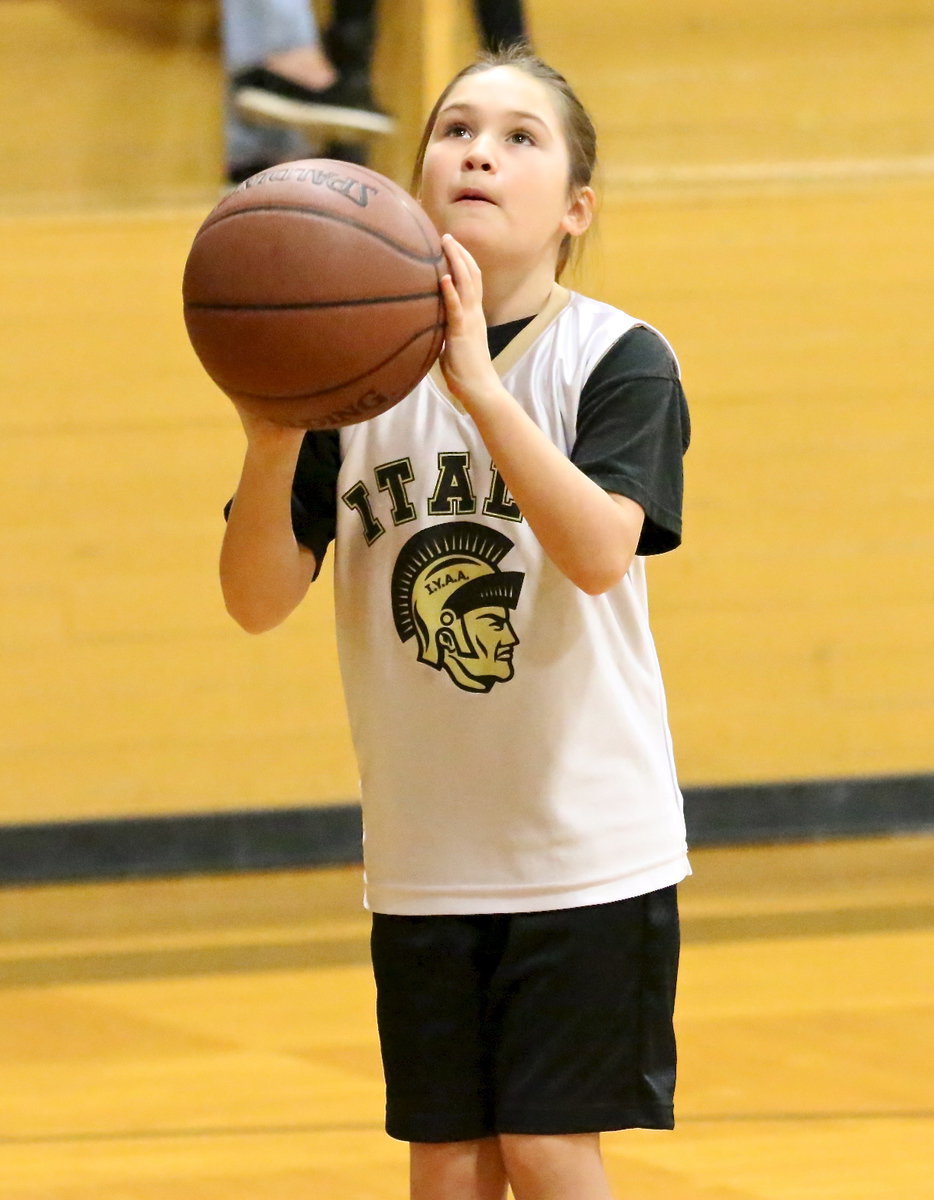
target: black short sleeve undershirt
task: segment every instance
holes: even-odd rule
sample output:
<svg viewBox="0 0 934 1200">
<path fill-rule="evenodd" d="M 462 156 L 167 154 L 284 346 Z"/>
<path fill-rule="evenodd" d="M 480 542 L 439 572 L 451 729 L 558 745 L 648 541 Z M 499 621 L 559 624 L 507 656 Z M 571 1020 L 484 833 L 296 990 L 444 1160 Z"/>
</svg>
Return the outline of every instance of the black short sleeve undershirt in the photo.
<svg viewBox="0 0 934 1200">
<path fill-rule="evenodd" d="M 676 548 L 681 542 L 683 487 L 683 456 L 690 441 L 690 419 L 675 360 L 665 342 L 653 331 L 641 326 L 628 331 L 607 352 L 588 377 L 580 397 L 575 443 L 570 460 L 606 491 L 632 498 L 645 511 L 645 522 L 636 552 L 642 555 L 658 554 Z"/>
<path fill-rule="evenodd" d="M 292 521 L 296 539 L 313 552 L 319 568 L 323 560 L 329 543 L 334 538 L 336 529 L 337 481 L 340 464 L 340 439 L 338 430 L 308 431 L 303 440 L 296 468 L 292 493 Z"/>
<path fill-rule="evenodd" d="M 316 575 L 322 563 L 329 543 L 334 538 L 336 527 L 336 486 L 340 460 L 339 432 L 329 431 L 305 433 L 293 481 L 291 501 L 292 525 L 297 541 L 313 552 L 316 560 Z M 235 497 L 227 501 L 223 516 L 228 519 Z"/>
</svg>

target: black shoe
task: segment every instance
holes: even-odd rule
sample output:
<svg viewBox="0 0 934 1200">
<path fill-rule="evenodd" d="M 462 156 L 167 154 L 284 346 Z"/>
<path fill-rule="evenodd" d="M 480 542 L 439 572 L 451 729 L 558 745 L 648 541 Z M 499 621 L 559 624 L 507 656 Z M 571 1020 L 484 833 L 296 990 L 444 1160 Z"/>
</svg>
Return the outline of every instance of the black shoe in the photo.
<svg viewBox="0 0 934 1200">
<path fill-rule="evenodd" d="M 256 67 L 243 72 L 233 78 L 234 105 L 240 113 L 257 123 L 302 128 L 327 128 L 364 134 L 388 134 L 394 130 L 395 120 L 375 106 L 368 87 L 355 80 L 351 83 L 340 78 L 330 87 L 318 90 L 308 88 L 264 67 Z"/>
</svg>

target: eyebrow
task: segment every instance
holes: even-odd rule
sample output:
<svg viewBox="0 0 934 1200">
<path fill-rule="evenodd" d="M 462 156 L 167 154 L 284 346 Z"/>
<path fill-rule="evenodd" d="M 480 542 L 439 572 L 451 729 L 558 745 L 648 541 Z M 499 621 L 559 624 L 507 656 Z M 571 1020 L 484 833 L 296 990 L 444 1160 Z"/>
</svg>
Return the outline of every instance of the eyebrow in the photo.
<svg viewBox="0 0 934 1200">
<path fill-rule="evenodd" d="M 439 118 L 453 112 L 458 111 L 470 114 L 476 114 L 479 110 L 474 106 L 468 103 L 456 102 L 440 110 L 438 114 Z M 536 122 L 544 128 L 548 129 L 547 123 L 534 113 L 518 110 L 513 110 L 502 115 L 510 119 L 529 120 Z"/>
</svg>

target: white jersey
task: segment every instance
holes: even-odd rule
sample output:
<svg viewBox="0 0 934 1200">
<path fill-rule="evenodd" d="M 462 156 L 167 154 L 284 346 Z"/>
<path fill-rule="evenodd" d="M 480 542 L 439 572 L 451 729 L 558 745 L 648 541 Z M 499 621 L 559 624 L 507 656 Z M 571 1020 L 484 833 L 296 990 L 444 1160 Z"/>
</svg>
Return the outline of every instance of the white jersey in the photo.
<svg viewBox="0 0 934 1200">
<path fill-rule="evenodd" d="M 637 557 L 625 578 L 603 596 L 587 596 L 550 562 L 507 491 L 472 421 L 448 392 L 437 367 L 401 404 L 372 420 L 342 430 L 336 545 L 336 607 L 341 668 L 362 785 L 368 908 L 402 915 L 469 914 L 549 910 L 615 901 L 675 883 L 689 873 L 681 799 L 675 772 L 661 676 L 648 621 L 644 560 Z M 591 370 L 614 343 L 639 322 L 615 308 L 556 287 L 548 305 L 494 360 L 505 386 L 555 445 L 570 456 L 581 389 Z"/>
</svg>

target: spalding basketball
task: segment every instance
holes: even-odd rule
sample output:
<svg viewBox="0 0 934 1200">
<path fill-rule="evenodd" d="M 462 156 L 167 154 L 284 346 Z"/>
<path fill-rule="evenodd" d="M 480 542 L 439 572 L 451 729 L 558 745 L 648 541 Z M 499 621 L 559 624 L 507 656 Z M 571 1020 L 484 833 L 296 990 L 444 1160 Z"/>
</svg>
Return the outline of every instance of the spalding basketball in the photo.
<svg viewBox="0 0 934 1200">
<path fill-rule="evenodd" d="M 312 429 L 333 428 L 357 423 L 383 412 L 405 397 L 428 372 L 441 350 L 445 317 L 439 282 L 446 269 L 439 236 L 422 208 L 397 184 L 370 169 L 341 161 L 314 159 L 286 163 L 250 177 L 216 206 L 196 233 L 186 263 L 183 284 L 184 314 L 189 337 L 202 365 L 215 383 L 244 410 L 282 424 Z"/>
</svg>

